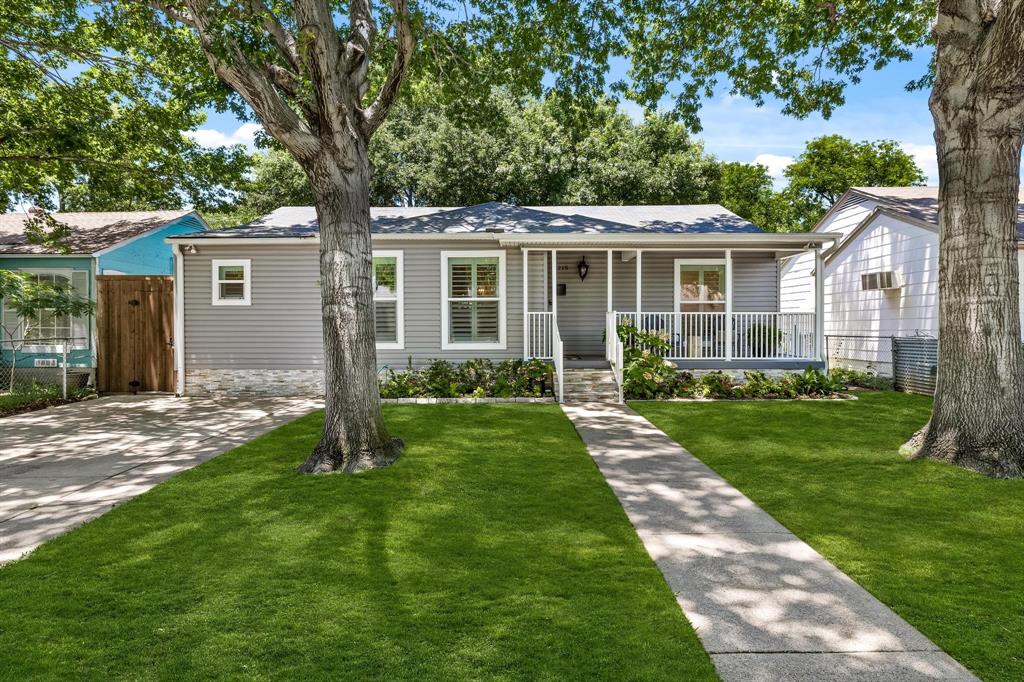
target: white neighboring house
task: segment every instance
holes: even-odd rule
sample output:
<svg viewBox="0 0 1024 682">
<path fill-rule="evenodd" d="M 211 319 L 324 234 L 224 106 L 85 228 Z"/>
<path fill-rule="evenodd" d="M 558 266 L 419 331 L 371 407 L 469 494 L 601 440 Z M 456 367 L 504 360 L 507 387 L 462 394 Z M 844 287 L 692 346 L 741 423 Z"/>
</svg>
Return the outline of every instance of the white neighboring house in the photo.
<svg viewBox="0 0 1024 682">
<path fill-rule="evenodd" d="M 891 336 L 938 336 L 938 187 L 855 187 L 846 192 L 812 230 L 843 235 L 824 255 L 824 326 L 830 363 L 860 369 L 871 368 L 884 375 L 891 375 Z M 780 311 L 804 309 L 814 301 L 814 259 L 806 254 L 798 254 L 786 260 L 780 271 Z M 1018 256 L 1020 267 L 1024 270 L 1024 203 L 1018 213 Z M 1024 278 L 1019 291 L 1024 302 Z"/>
</svg>

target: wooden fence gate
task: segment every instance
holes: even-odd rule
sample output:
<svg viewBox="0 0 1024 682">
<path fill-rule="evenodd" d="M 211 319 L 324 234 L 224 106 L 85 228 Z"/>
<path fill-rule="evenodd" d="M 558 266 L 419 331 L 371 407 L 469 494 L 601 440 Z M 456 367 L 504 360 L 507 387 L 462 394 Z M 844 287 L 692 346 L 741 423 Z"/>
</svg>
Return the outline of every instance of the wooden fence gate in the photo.
<svg viewBox="0 0 1024 682">
<path fill-rule="evenodd" d="M 173 323 L 173 276 L 158 276 L 98 275 L 97 280 L 97 381 L 100 392 L 129 393 L 148 391 L 172 392 L 174 388 Z"/>
</svg>

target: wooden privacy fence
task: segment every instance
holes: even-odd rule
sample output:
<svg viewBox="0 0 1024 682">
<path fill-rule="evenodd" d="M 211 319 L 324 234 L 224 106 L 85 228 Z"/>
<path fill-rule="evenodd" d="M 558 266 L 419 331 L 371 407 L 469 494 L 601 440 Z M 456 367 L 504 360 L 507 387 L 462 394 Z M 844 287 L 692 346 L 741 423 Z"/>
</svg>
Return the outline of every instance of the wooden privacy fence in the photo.
<svg viewBox="0 0 1024 682">
<path fill-rule="evenodd" d="M 160 276 L 99 275 L 97 279 L 97 382 L 100 392 L 131 393 L 152 391 L 169 392 L 174 390 L 173 328 L 173 276 Z"/>
</svg>

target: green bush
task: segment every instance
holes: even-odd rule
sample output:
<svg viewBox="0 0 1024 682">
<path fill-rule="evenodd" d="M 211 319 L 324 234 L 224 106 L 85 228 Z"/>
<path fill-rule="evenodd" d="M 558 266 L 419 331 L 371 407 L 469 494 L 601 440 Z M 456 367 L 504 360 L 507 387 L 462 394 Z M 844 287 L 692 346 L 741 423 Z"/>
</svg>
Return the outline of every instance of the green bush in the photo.
<svg viewBox="0 0 1024 682">
<path fill-rule="evenodd" d="M 445 360 L 434 360 L 421 370 L 412 369 L 411 359 L 406 371 L 399 372 L 389 369 L 383 374 L 379 384 L 380 396 L 385 399 L 425 397 L 442 398 L 471 397 L 539 397 L 552 394 L 554 368 L 551 363 L 535 359 L 528 361 L 517 359 L 503 361 L 496 366 L 488 359 L 472 359 L 458 365 Z"/>
<path fill-rule="evenodd" d="M 830 376 L 847 387 L 857 387 L 876 390 L 889 390 L 893 389 L 893 381 L 889 378 L 880 376 L 875 372 L 871 370 L 865 371 L 837 367 L 833 368 L 829 371 Z"/>
<path fill-rule="evenodd" d="M 648 350 L 642 350 L 633 354 L 631 360 L 625 362 L 623 374 L 623 392 L 631 398 L 648 399 L 673 395 L 673 390 L 677 372 L 674 364 L 661 358 Z"/>
<path fill-rule="evenodd" d="M 713 371 L 702 375 L 697 381 L 694 388 L 694 396 L 703 398 L 724 399 L 735 397 L 733 391 L 734 383 L 732 379 L 722 371 Z"/>
<path fill-rule="evenodd" d="M 797 396 L 812 397 L 822 397 L 834 395 L 841 392 L 845 387 L 842 382 L 815 368 L 809 366 L 801 373 L 796 373 L 788 375 L 782 379 L 782 383 Z"/>
</svg>

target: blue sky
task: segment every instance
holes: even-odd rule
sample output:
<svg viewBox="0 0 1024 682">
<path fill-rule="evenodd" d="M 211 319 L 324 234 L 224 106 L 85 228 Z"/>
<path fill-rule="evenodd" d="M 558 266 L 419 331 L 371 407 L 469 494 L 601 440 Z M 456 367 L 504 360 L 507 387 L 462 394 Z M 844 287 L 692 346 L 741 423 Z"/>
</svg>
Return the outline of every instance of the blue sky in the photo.
<svg viewBox="0 0 1024 682">
<path fill-rule="evenodd" d="M 707 150 L 722 160 L 764 163 L 781 184 L 782 170 L 791 158 L 798 155 L 808 140 L 826 134 L 837 133 L 855 140 L 894 139 L 913 155 L 928 177 L 929 184 L 938 184 L 927 91 L 906 92 L 905 85 L 925 73 L 931 49 L 919 51 L 913 61 L 891 65 L 880 71 L 865 73 L 862 82 L 848 89 L 845 104 L 828 120 L 815 116 L 800 120 L 783 115 L 779 103 L 770 101 L 760 108 L 744 98 L 730 96 L 726 87 L 705 103 L 701 116 L 704 128 L 697 136 L 704 141 Z M 203 144 L 251 143 L 258 125 L 239 121 L 229 114 L 212 113 L 205 125 L 193 134 Z M 634 117 L 641 117 L 641 109 L 629 102 L 622 105 Z M 623 76 L 616 67 L 610 75 L 609 81 Z"/>
</svg>

